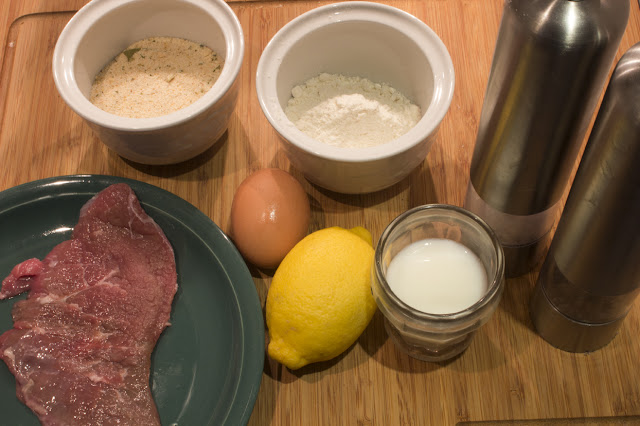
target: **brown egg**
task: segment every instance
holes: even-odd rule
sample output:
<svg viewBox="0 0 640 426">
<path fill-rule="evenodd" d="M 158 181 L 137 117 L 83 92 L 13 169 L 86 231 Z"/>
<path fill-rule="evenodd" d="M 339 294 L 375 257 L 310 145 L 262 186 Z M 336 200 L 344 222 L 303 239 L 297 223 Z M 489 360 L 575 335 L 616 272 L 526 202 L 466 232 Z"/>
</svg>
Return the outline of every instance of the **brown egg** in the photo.
<svg viewBox="0 0 640 426">
<path fill-rule="evenodd" d="M 230 235 L 239 250 L 248 262 L 261 268 L 275 268 L 296 243 L 307 235 L 310 218 L 310 208 L 308 196 L 298 181 L 288 173 L 279 169 L 270 168 L 257 171 L 244 180 L 238 188 L 232 202 L 230 224 Z"/>
</svg>

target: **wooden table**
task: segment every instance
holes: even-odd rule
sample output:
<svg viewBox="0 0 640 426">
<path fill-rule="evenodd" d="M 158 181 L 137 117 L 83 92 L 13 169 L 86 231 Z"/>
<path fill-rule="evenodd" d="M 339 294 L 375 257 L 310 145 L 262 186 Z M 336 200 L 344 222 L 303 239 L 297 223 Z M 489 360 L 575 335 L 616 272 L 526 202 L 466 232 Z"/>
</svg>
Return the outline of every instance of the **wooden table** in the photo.
<svg viewBox="0 0 640 426">
<path fill-rule="evenodd" d="M 328 192 L 307 182 L 298 170 L 292 169 L 257 101 L 254 77 L 261 51 L 277 30 L 292 18 L 327 1 L 230 1 L 245 31 L 246 49 L 242 73 L 240 98 L 227 133 L 216 146 L 197 158 L 179 165 L 156 167 L 133 164 L 110 152 L 58 96 L 51 75 L 51 56 L 59 33 L 75 11 L 88 0 L 3 0 L 0 4 L 0 71 L 0 191 L 36 179 L 76 173 L 106 174 L 137 179 L 171 191 L 198 207 L 224 230 L 228 230 L 230 206 L 236 187 L 252 172 L 265 167 L 277 167 L 290 171 L 303 185 L 312 202 L 312 230 L 335 225 L 346 227 L 365 225 L 377 240 L 385 226 L 397 215 L 414 206 L 434 202 L 462 205 L 468 178 L 468 172 L 502 8 L 502 0 L 392 0 L 384 2 L 414 14 L 434 29 L 448 47 L 456 70 L 456 90 L 450 110 L 443 122 L 437 140 L 424 163 L 403 181 L 384 191 L 365 195 L 345 195 Z M 422 363 L 399 352 L 385 333 L 380 312 L 354 346 L 339 358 L 292 372 L 265 356 L 263 379 L 250 424 L 450 425 L 465 421 L 631 416 L 611 420 L 610 424 L 640 422 L 640 338 L 640 301 L 635 304 L 617 337 L 606 347 L 592 354 L 569 354 L 551 347 L 533 331 L 527 305 L 538 273 L 534 273 L 507 282 L 502 302 L 492 320 L 478 332 L 468 351 L 450 363 Z M 617 57 L 640 39 L 640 10 L 635 0 L 631 0 L 631 17 Z M 271 275 L 251 268 L 257 291 L 264 306 Z M 606 424 L 604 419 L 577 424 Z"/>
</svg>

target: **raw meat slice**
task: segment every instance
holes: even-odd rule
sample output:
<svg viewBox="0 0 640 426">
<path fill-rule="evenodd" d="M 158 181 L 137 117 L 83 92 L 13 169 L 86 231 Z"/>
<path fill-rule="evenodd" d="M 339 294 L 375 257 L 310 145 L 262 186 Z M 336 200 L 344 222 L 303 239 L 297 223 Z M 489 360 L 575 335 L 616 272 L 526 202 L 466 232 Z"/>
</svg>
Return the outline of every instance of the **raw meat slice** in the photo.
<svg viewBox="0 0 640 426">
<path fill-rule="evenodd" d="M 171 245 L 158 225 L 144 212 L 131 188 L 125 184 L 115 184 L 103 190 L 83 206 L 71 239 L 56 246 L 42 261 L 30 259 L 16 266 L 2 284 L 0 298 L 10 297 L 29 289 L 28 299 L 15 302 L 12 312 L 14 327 L 0 336 L 0 355 L 15 377 L 18 398 L 32 410 L 44 425 L 155 425 L 160 423 L 149 385 L 150 356 L 161 333 L 168 324 L 172 301 L 177 289 L 175 258 Z"/>
<path fill-rule="evenodd" d="M 39 275 L 42 271 L 45 265 L 39 260 L 34 258 L 26 260 L 15 266 L 8 277 L 3 280 L 0 292 L 0 300 L 20 294 L 29 289 L 30 281 L 33 277 Z"/>
</svg>

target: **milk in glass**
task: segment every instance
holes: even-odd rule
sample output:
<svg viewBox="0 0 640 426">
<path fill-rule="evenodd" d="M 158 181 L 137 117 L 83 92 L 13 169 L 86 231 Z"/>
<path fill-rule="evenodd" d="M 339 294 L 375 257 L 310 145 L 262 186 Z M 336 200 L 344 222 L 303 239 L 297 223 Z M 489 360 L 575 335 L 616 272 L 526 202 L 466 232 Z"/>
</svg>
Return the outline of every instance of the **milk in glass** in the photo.
<svg viewBox="0 0 640 426">
<path fill-rule="evenodd" d="M 387 281 L 391 289 L 403 302 L 417 310 L 433 314 L 448 314 L 462 311 L 477 302 L 487 291 L 488 284 L 485 270 L 479 258 L 467 247 L 453 240 L 437 238 L 429 238 L 414 242 L 404 248 L 391 260 L 386 273 Z"/>
</svg>

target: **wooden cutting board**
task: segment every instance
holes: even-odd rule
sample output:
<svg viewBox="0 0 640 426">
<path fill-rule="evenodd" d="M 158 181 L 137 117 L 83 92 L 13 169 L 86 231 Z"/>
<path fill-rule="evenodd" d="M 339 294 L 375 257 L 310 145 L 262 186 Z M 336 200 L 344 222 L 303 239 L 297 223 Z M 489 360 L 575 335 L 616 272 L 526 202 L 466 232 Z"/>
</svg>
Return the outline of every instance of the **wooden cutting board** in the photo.
<svg viewBox="0 0 640 426">
<path fill-rule="evenodd" d="M 137 179 L 171 191 L 198 207 L 225 231 L 229 224 L 229 211 L 235 189 L 246 176 L 260 168 L 277 167 L 290 171 L 302 183 L 312 202 L 312 230 L 335 225 L 346 227 L 363 225 L 371 231 L 375 241 L 392 218 L 414 206 L 434 202 L 462 205 L 468 179 L 468 171 L 502 8 L 502 0 L 397 0 L 383 1 L 420 17 L 441 37 L 451 54 L 456 72 L 456 93 L 437 140 L 424 163 L 403 181 L 386 190 L 367 195 L 345 195 L 328 192 L 307 182 L 298 170 L 292 169 L 257 102 L 254 75 L 262 49 L 279 28 L 296 16 L 327 1 L 230 1 L 243 27 L 246 43 L 245 60 L 240 77 L 241 93 L 229 130 L 218 144 L 200 157 L 179 165 L 155 167 L 132 164 L 109 151 L 58 96 L 51 76 L 51 57 L 58 35 L 71 16 L 87 0 L 3 0 L 0 4 L 0 40 L 3 50 L 0 59 L 0 190 L 45 177 L 81 173 L 107 174 Z M 617 337 L 607 347 L 590 354 L 569 354 L 551 347 L 534 332 L 528 313 L 528 303 L 538 273 L 508 280 L 501 305 L 492 320 L 481 329 L 465 354 L 447 363 L 427 363 L 414 360 L 397 350 L 386 334 L 379 311 L 359 341 L 339 358 L 292 372 L 265 356 L 263 380 L 250 424 L 359 425 L 452 425 L 458 422 L 589 417 L 637 416 L 605 420 L 637 425 L 640 421 L 640 340 L 640 301 L 635 304 Z M 640 10 L 633 0 L 631 18 L 616 59 L 640 38 Z M 272 274 L 250 269 L 263 305 Z M 578 424 L 602 424 L 598 419 Z"/>
</svg>

